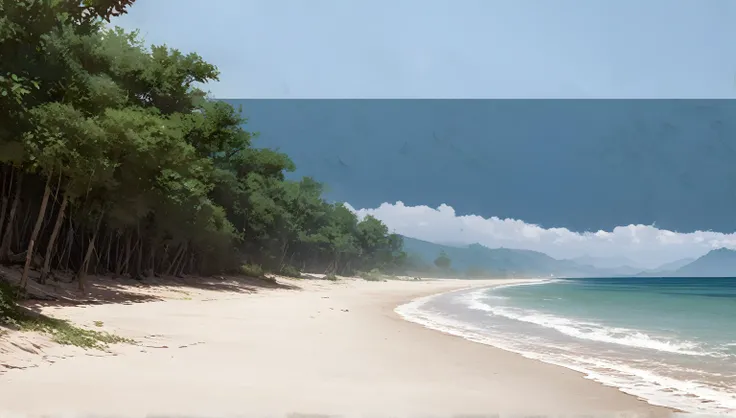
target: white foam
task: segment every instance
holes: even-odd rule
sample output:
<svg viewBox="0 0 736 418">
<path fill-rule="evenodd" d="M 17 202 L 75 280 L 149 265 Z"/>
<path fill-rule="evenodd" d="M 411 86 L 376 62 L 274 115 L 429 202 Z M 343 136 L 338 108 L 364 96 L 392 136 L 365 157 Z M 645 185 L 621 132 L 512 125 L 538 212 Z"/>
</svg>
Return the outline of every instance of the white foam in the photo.
<svg viewBox="0 0 736 418">
<path fill-rule="evenodd" d="M 700 344 L 688 341 L 674 341 L 653 337 L 637 330 L 607 326 L 592 322 L 578 321 L 567 318 L 558 317 L 532 310 L 503 306 L 491 306 L 482 301 L 487 298 L 485 290 L 468 293 L 464 302 L 471 309 L 484 311 L 494 315 L 529 323 L 552 329 L 571 337 L 588 340 L 672 353 L 696 356 L 720 356 L 720 354 L 699 350 Z"/>
<path fill-rule="evenodd" d="M 649 371 L 633 368 L 624 364 L 620 364 L 589 357 L 576 357 L 550 354 L 533 351 L 529 346 L 519 342 L 515 336 L 506 337 L 500 334 L 491 334 L 485 329 L 447 317 L 441 313 L 427 309 L 425 305 L 441 294 L 417 299 L 396 308 L 396 312 L 404 319 L 444 333 L 462 337 L 470 341 L 486 344 L 517 353 L 525 357 L 564 367 L 583 373 L 589 378 L 605 385 L 615 387 L 626 393 L 645 399 L 651 404 L 678 409 L 699 416 L 736 416 L 736 394 L 720 391 L 702 383 L 683 381 L 659 375 Z"/>
</svg>

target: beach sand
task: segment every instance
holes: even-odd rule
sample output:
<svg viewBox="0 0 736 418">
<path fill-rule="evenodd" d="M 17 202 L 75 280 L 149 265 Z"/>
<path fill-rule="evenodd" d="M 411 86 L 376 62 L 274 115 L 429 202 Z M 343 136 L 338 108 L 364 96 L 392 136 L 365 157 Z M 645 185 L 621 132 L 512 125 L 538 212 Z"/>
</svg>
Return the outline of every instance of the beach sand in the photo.
<svg viewBox="0 0 736 418">
<path fill-rule="evenodd" d="M 46 308 L 45 313 L 138 340 L 138 345 L 114 345 L 110 354 L 60 347 L 21 335 L 36 353 L 0 349 L 0 364 L 17 360 L 25 369 L 8 369 L 0 375 L 0 413 L 48 414 L 83 413 L 112 416 L 135 416 L 170 414 L 191 416 L 317 414 L 393 416 L 480 414 L 592 414 L 616 412 L 666 415 L 670 412 L 584 378 L 580 373 L 521 357 L 516 354 L 430 330 L 401 319 L 393 308 L 416 297 L 455 289 L 510 281 L 401 281 L 371 282 L 346 278 L 337 282 L 318 280 L 280 280 L 301 290 L 262 290 L 252 294 L 230 290 L 192 290 L 169 292 L 156 302 Z"/>
</svg>

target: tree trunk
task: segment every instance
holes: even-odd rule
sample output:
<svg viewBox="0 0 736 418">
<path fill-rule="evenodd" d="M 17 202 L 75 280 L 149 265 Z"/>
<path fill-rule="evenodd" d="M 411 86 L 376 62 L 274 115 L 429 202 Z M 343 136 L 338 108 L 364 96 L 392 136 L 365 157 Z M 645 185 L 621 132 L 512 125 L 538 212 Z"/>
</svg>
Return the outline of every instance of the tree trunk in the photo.
<svg viewBox="0 0 736 418">
<path fill-rule="evenodd" d="M 63 174 L 60 170 L 59 178 L 56 185 L 54 189 L 54 196 L 50 197 L 51 201 L 51 206 L 48 210 L 48 217 L 44 219 L 43 225 L 39 235 L 43 237 L 46 229 L 51 223 L 52 218 L 54 217 L 55 211 L 55 207 L 58 202 L 58 196 L 61 189 L 61 182 Z"/>
<path fill-rule="evenodd" d="M 155 268 L 155 264 L 157 248 L 157 245 L 154 244 L 154 240 L 152 238 L 151 241 L 151 252 L 149 256 L 148 266 L 147 267 L 147 277 L 155 276 L 156 273 Z"/>
<path fill-rule="evenodd" d="M 105 263 L 106 273 L 108 273 L 112 271 L 111 261 L 112 259 L 111 255 L 112 243 L 114 236 L 113 230 L 109 228 L 107 228 L 108 233 L 106 235 L 108 236 L 106 253 L 105 258 Z"/>
<path fill-rule="evenodd" d="M 179 262 L 179 267 L 174 271 L 174 275 L 177 277 L 182 278 L 184 274 L 185 266 L 186 268 L 186 263 L 185 259 L 188 251 L 188 244 L 187 242 L 187 246 Z"/>
<path fill-rule="evenodd" d="M 20 172 L 17 179 L 15 195 L 9 213 L 7 223 L 7 228 L 2 238 L 2 242 L 0 244 L 0 263 L 8 263 L 10 256 L 10 248 L 12 240 L 13 225 L 17 209 L 19 205 L 21 193 L 22 193 L 23 173 Z"/>
<path fill-rule="evenodd" d="M 11 169 L 11 175 L 9 181 L 4 177 L 7 177 L 7 169 L 6 167 L 5 174 L 3 179 L 2 194 L 2 203 L 0 206 L 0 237 L 2 237 L 3 233 L 6 215 L 7 207 L 9 200 L 9 196 L 12 190 L 12 182 L 14 173 Z"/>
<path fill-rule="evenodd" d="M 179 247 L 172 261 L 169 265 L 164 275 L 165 276 L 170 276 L 172 269 L 175 273 L 176 272 L 176 268 L 180 257 L 182 257 L 184 252 L 186 248 L 186 243 L 182 243 Z"/>
<path fill-rule="evenodd" d="M 102 222 L 103 214 L 104 213 L 100 213 L 95 229 L 91 238 L 81 266 L 77 276 L 78 276 L 78 281 L 79 289 L 82 293 L 86 293 L 86 279 L 88 266 L 93 252 L 95 247 L 95 242 Z"/>
<path fill-rule="evenodd" d="M 132 245 L 132 232 L 127 234 L 126 233 L 126 238 L 125 257 L 123 265 L 122 273 L 126 275 L 129 271 L 129 265 L 132 254 L 131 243 Z"/>
<path fill-rule="evenodd" d="M 130 277 L 137 280 L 142 280 L 140 268 L 142 263 L 140 263 L 142 255 L 142 241 L 139 234 L 136 234 L 137 236 L 135 244 L 133 245 L 131 254 L 129 262 L 130 273 Z"/>
<path fill-rule="evenodd" d="M 116 250 L 115 249 L 116 255 L 116 263 L 115 270 L 114 274 L 116 278 L 122 274 L 123 268 L 124 253 L 121 242 L 121 237 L 123 233 L 117 230 L 117 241 L 115 246 Z"/>
<path fill-rule="evenodd" d="M 32 205 L 28 201 L 28 207 L 24 210 L 25 214 L 21 227 L 20 231 L 16 235 L 16 243 L 15 248 L 19 248 L 26 244 L 23 240 L 28 234 L 27 233 L 30 226 L 31 212 Z"/>
<path fill-rule="evenodd" d="M 66 272 L 70 271 L 69 264 L 71 257 L 71 252 L 73 247 L 74 241 L 74 230 L 73 223 L 71 219 L 72 214 L 70 212 L 69 221 L 69 226 L 66 232 L 66 238 L 64 242 L 64 248 L 63 246 L 62 254 L 59 259 L 59 268 Z"/>
<path fill-rule="evenodd" d="M 29 272 L 34 253 L 34 245 L 37 238 L 45 217 L 48 202 L 51 191 L 50 186 L 51 175 L 49 174 L 45 185 L 44 192 L 38 214 L 30 239 L 27 250 L 25 263 L 20 283 L 20 287 L 24 289 L 26 288 L 28 279 Z"/>
<path fill-rule="evenodd" d="M 43 267 L 40 278 L 40 283 L 45 284 L 50 270 L 51 260 L 54 254 L 55 243 L 60 231 L 68 202 L 68 197 L 65 192 L 54 226 L 46 250 Z"/>
</svg>

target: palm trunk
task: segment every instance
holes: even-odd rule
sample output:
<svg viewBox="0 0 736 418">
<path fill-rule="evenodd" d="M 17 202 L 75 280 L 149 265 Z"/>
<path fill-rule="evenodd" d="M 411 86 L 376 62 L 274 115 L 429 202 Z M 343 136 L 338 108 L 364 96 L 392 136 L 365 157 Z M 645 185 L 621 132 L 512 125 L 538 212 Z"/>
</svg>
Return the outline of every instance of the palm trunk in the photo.
<svg viewBox="0 0 736 418">
<path fill-rule="evenodd" d="M 37 238 L 45 217 L 48 202 L 51 191 L 50 186 L 51 175 L 49 174 L 47 178 L 39 211 L 30 239 L 27 250 L 25 263 L 20 283 L 21 288 L 25 289 L 27 285 L 29 271 L 34 253 L 34 245 Z"/>
<path fill-rule="evenodd" d="M 55 244 L 60 231 L 68 202 L 68 197 L 65 192 L 61 205 L 47 246 L 42 270 L 40 278 L 40 283 L 45 284 L 50 270 L 51 260 L 54 254 Z"/>
<path fill-rule="evenodd" d="M 20 172 L 17 179 L 15 195 L 9 213 L 7 223 L 7 228 L 2 238 L 2 242 L 0 244 L 0 263 L 5 263 L 9 262 L 10 256 L 10 248 L 12 240 L 13 226 L 18 206 L 19 206 L 21 193 L 22 193 L 23 173 Z"/>
</svg>

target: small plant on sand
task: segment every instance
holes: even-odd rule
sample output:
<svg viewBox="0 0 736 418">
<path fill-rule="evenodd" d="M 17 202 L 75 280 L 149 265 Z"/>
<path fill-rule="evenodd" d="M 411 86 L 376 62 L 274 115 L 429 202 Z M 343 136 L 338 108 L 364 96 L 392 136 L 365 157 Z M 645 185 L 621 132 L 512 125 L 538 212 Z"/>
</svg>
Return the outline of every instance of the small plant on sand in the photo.
<svg viewBox="0 0 736 418">
<path fill-rule="evenodd" d="M 23 331 L 32 331 L 44 333 L 50 335 L 54 341 L 60 344 L 103 350 L 110 344 L 119 343 L 134 343 L 129 339 L 123 338 L 112 334 L 79 328 L 66 321 L 45 316 L 20 307 L 17 303 L 18 292 L 16 288 L 1 280 L 0 281 L 0 324 L 5 326 Z M 99 322 L 101 327 L 102 322 L 96 320 L 95 325 Z"/>
<path fill-rule="evenodd" d="M 20 321 L 22 319 L 22 315 L 16 302 L 19 294 L 19 289 L 16 287 L 0 279 L 0 325 L 16 328 L 20 327 L 19 319 Z"/>
<path fill-rule="evenodd" d="M 21 329 L 27 331 L 33 331 L 45 333 L 51 335 L 52 340 L 60 344 L 102 350 L 106 349 L 109 344 L 124 343 L 133 343 L 133 340 L 114 335 L 110 333 L 84 329 L 73 325 L 67 321 L 40 315 L 39 316 L 30 315 L 22 321 Z"/>
<path fill-rule="evenodd" d="M 338 277 L 333 273 L 329 273 L 323 277 L 327 280 L 333 281 L 337 281 L 338 279 Z"/>
<path fill-rule="evenodd" d="M 375 270 L 373 270 L 369 272 L 357 272 L 357 275 L 363 279 L 367 281 L 383 281 L 385 280 L 382 276 L 380 272 L 374 269 Z"/>
<path fill-rule="evenodd" d="M 95 321 L 93 322 L 96 327 L 102 327 L 104 325 L 103 321 Z"/>
<path fill-rule="evenodd" d="M 302 278 L 302 275 L 300 271 L 296 268 L 292 266 L 288 265 L 283 265 L 279 272 L 279 274 L 280 274 L 284 276 L 295 278 Z"/>
<path fill-rule="evenodd" d="M 264 272 L 261 266 L 252 264 L 244 264 L 241 268 L 241 273 L 247 276 L 257 278 L 261 278 L 264 276 Z"/>
<path fill-rule="evenodd" d="M 265 275 L 261 277 L 261 280 L 276 285 L 278 284 L 277 278 L 275 276 L 269 275 Z"/>
</svg>

